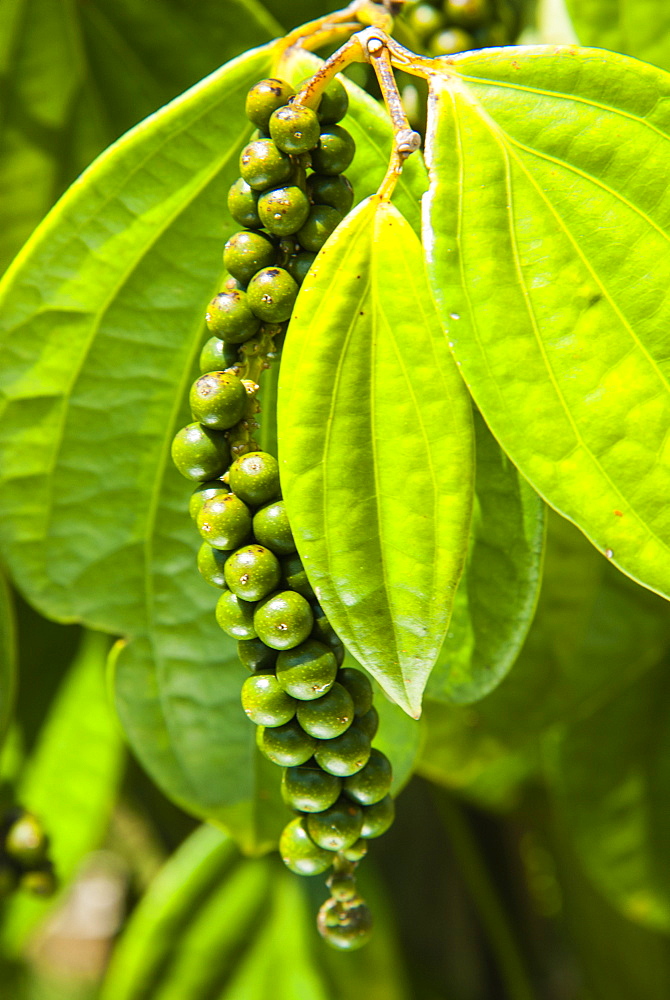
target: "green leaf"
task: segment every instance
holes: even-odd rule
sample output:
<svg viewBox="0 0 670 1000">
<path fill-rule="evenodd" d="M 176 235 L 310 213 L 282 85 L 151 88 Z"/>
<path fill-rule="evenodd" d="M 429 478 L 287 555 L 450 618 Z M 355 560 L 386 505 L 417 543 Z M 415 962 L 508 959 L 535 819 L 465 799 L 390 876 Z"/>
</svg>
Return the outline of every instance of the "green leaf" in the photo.
<svg viewBox="0 0 670 1000">
<path fill-rule="evenodd" d="M 462 704 L 479 700 L 496 687 L 516 660 L 530 627 L 539 594 L 544 540 L 544 505 L 500 449 L 481 418 L 475 410 L 476 459 L 475 500 L 467 563 L 455 596 L 453 612 L 445 642 L 427 687 L 427 696 L 435 700 Z"/>
<path fill-rule="evenodd" d="M 4 269 L 28 235 L 64 189 L 104 147 L 131 126 L 234 55 L 282 33 L 280 27 L 255 0 L 203 0 L 195 7 L 186 0 L 153 0 L 150 5 L 124 0 L 78 0 L 60 4 L 47 0 L 11 0 L 0 17 L 0 213 L 4 221 L 0 236 L 0 271 Z"/>
<path fill-rule="evenodd" d="M 104 665 L 109 642 L 107 637 L 93 633 L 86 633 L 79 652 L 55 699 L 37 745 L 28 760 L 18 782 L 17 800 L 40 818 L 51 840 L 50 851 L 58 877 L 66 888 L 85 855 L 100 845 L 115 801 L 123 763 L 123 745 L 120 730 L 109 705 L 104 680 Z M 9 954 L 18 954 L 30 932 L 53 904 L 18 894 L 7 905 L 3 922 L 2 943 Z"/>
<path fill-rule="evenodd" d="M 244 116 L 244 97 L 250 85 L 272 71 L 273 48 L 269 46 L 236 60 L 134 130 L 99 159 L 53 211 L 8 273 L 1 289 L 0 340 L 3 362 L 0 374 L 0 542 L 11 571 L 31 600 L 49 617 L 78 621 L 131 639 L 114 653 L 117 704 L 135 753 L 164 791 L 193 813 L 226 823 L 249 851 L 274 843 L 279 827 L 277 778 L 270 765 L 256 755 L 253 728 L 239 708 L 240 667 L 235 663 L 234 644 L 222 634 L 214 619 L 216 592 L 201 581 L 194 565 L 199 539 L 187 514 L 189 487 L 173 468 L 168 453 L 173 432 L 189 419 L 184 399 L 205 334 L 204 309 L 221 282 L 221 246 L 237 227 L 222 214 L 228 188 L 237 175 L 239 154 L 253 129 Z M 361 154 L 348 174 L 363 197 L 371 192 L 384 174 L 391 133 L 384 112 L 350 85 L 351 114 L 346 121 Z M 402 183 L 399 197 L 418 223 L 418 201 L 426 182 L 420 162 Z M 273 443 L 272 380 L 264 393 L 261 441 Z M 288 57 L 287 71 L 301 78 L 319 63 L 309 54 Z"/>
<path fill-rule="evenodd" d="M 631 3 L 627 0 L 566 0 L 567 9 L 580 43 L 606 48 L 641 59 L 665 69 L 670 69 L 670 12 L 665 0 L 647 0 Z"/>
<path fill-rule="evenodd" d="M 334 235 L 302 287 L 287 334 L 280 377 L 278 413 L 282 483 L 297 547 L 319 600 L 333 626 L 354 656 L 375 676 L 387 694 L 412 716 L 419 716 L 424 686 L 446 632 L 454 590 L 464 562 L 472 500 L 473 444 L 469 401 L 447 351 L 423 271 L 420 242 L 396 208 L 373 197 L 351 214 Z"/>
<path fill-rule="evenodd" d="M 433 75 L 428 138 L 431 178 L 426 231 L 431 282 L 462 373 L 488 425 L 516 466 L 548 503 L 573 522 L 626 574 L 664 595 L 670 595 L 670 510 L 664 500 L 670 491 L 670 460 L 666 436 L 670 415 L 667 343 L 670 308 L 669 216 L 665 182 L 670 168 L 670 77 L 649 66 L 602 51 L 549 46 L 486 52 L 449 60 L 448 68 Z"/>
<path fill-rule="evenodd" d="M 670 931 L 670 817 L 667 806 L 667 790 L 670 779 L 670 728 L 668 665 L 666 661 L 631 685 L 625 686 L 596 710 L 569 726 L 557 748 L 551 772 L 562 817 L 586 871 L 606 898 L 629 918 L 657 930 Z"/>
<path fill-rule="evenodd" d="M 2 572 L 0 570 L 0 748 L 1 748 L 10 723 L 14 705 L 16 682 L 16 642 L 13 604 L 9 587 Z"/>
</svg>

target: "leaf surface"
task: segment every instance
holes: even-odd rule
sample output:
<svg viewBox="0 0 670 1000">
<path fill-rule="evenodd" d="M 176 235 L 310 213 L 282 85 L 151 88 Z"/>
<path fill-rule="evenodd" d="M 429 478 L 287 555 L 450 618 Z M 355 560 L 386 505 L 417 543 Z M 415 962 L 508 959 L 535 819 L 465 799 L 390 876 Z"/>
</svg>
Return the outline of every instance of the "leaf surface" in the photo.
<svg viewBox="0 0 670 1000">
<path fill-rule="evenodd" d="M 579 41 L 585 45 L 603 47 L 644 60 L 666 70 L 670 69 L 670 10 L 664 0 L 566 0 L 566 6 Z"/>
<path fill-rule="evenodd" d="M 278 414 L 282 484 L 298 549 L 316 593 L 328 617 L 352 654 L 374 675 L 389 696 L 414 717 L 419 715 L 424 686 L 446 632 L 454 591 L 464 560 L 472 504 L 473 450 L 470 405 L 457 372 L 449 356 L 424 275 L 420 245 L 411 228 L 395 208 L 374 196 L 352 213 L 331 238 L 302 287 L 288 331 L 280 375 Z"/>
<path fill-rule="evenodd" d="M 445 642 L 428 683 L 427 696 L 438 701 L 465 703 L 476 701 L 488 694 L 503 678 L 512 666 L 522 647 L 532 621 L 540 589 L 545 529 L 544 505 L 498 446 L 479 414 L 475 411 L 476 458 L 475 477 L 475 499 L 467 562 L 455 596 L 453 612 Z"/>
<path fill-rule="evenodd" d="M 667 331 L 670 323 L 670 205 L 665 192 L 670 164 L 670 77 L 651 67 L 607 52 L 570 47 L 514 48 L 454 58 L 433 76 L 428 140 L 431 176 L 425 231 L 431 281 L 460 369 L 489 427 L 517 467 L 547 502 L 577 525 L 625 573 L 664 596 L 670 594 L 670 509 L 664 500 L 670 490 L 670 459 Z"/>
</svg>

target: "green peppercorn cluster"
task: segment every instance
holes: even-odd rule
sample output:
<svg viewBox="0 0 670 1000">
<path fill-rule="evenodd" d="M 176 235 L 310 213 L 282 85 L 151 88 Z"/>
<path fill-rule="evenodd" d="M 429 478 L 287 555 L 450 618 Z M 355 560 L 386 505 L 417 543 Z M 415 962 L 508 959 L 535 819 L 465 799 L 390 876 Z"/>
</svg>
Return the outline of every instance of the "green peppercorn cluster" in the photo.
<svg viewBox="0 0 670 1000">
<path fill-rule="evenodd" d="M 403 13 L 404 20 L 415 36 L 422 51 L 433 56 L 448 55 L 479 48 L 508 45 L 514 41 L 520 28 L 517 0 L 426 0 L 419 0 L 408 5 Z"/>
<path fill-rule="evenodd" d="M 0 900 L 19 888 L 38 896 L 50 896 L 56 891 L 57 883 L 53 865 L 48 855 L 49 841 L 41 824 L 35 816 L 20 807 L 15 807 L 4 814 L 0 821 Z"/>
<path fill-rule="evenodd" d="M 339 122 L 347 111 L 347 93 L 337 80 L 326 88 L 315 111 L 290 101 L 296 94 L 284 80 L 267 79 L 253 86 L 246 101 L 246 114 L 259 131 L 240 156 L 240 178 L 230 187 L 229 212 L 245 229 L 230 238 L 223 253 L 228 278 L 207 309 L 206 322 L 212 336 L 201 353 L 201 376 L 192 384 L 189 397 L 193 421 L 176 434 L 171 451 L 176 467 L 196 485 L 188 507 L 202 540 L 196 562 L 204 580 L 221 591 L 216 607 L 216 621 L 237 643 L 240 660 L 250 673 L 242 687 L 242 708 L 256 726 L 259 752 L 282 767 L 282 796 L 295 814 L 282 833 L 279 850 L 286 865 L 297 874 L 314 875 L 333 867 L 330 897 L 317 922 L 323 936 L 338 948 L 356 948 L 370 936 L 371 916 L 355 890 L 354 868 L 365 853 L 368 840 L 386 831 L 394 817 L 389 758 L 371 745 L 379 723 L 370 683 L 363 671 L 343 666 L 344 649 L 318 602 L 297 552 L 281 491 L 278 464 L 273 455 L 257 449 L 252 437 L 257 382 L 243 375 L 260 374 L 259 358 L 269 355 L 292 312 L 298 288 L 320 248 L 351 207 L 354 193 L 343 172 L 354 157 L 354 142 Z"/>
</svg>

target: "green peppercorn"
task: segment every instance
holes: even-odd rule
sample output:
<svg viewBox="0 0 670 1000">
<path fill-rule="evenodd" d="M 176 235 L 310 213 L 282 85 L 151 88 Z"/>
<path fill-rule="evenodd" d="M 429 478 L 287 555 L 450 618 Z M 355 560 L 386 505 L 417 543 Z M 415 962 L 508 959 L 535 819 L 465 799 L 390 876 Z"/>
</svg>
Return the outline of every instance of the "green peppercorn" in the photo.
<svg viewBox="0 0 670 1000">
<path fill-rule="evenodd" d="M 477 47 L 475 39 L 466 32 L 459 28 L 449 28 L 439 32 L 430 39 L 428 43 L 428 47 L 430 54 L 436 56 L 451 55 L 459 52 L 468 51 Z"/>
<path fill-rule="evenodd" d="M 347 667 L 339 670 L 337 679 L 349 692 L 353 700 L 355 716 L 359 717 L 365 715 L 373 705 L 373 692 L 371 684 L 367 676 L 358 669 Z"/>
<path fill-rule="evenodd" d="M 258 200 L 258 212 L 261 223 L 269 232 L 276 236 L 286 237 L 295 233 L 303 226 L 309 214 L 310 204 L 306 194 L 298 187 L 294 185 L 289 185 L 270 190 L 261 194 Z"/>
<path fill-rule="evenodd" d="M 23 872 L 20 878 L 19 888 L 33 895 L 46 898 L 54 895 L 58 888 L 58 882 L 52 866 L 48 865 Z"/>
<path fill-rule="evenodd" d="M 194 383 L 190 390 L 189 401 L 193 417 L 203 425 L 212 428 L 223 430 L 231 428 L 242 419 L 247 400 L 246 390 L 241 380 L 233 373 L 222 371 L 213 371 L 202 375 Z"/>
<path fill-rule="evenodd" d="M 223 590 L 226 586 L 224 569 L 227 556 L 227 553 L 212 547 L 209 543 L 204 542 L 199 549 L 197 557 L 197 568 L 204 580 L 209 584 Z"/>
<path fill-rule="evenodd" d="M 285 81 L 277 78 L 269 78 L 260 81 L 251 88 L 246 97 L 245 112 L 248 119 L 259 129 L 267 134 L 271 115 L 278 108 L 287 104 L 290 98 L 296 95 L 291 85 Z"/>
<path fill-rule="evenodd" d="M 213 371 L 224 370 L 231 367 L 237 363 L 238 359 L 238 348 L 234 345 L 227 344 L 218 337 L 213 336 L 207 340 L 202 349 L 199 359 L 199 371 L 204 374 Z"/>
<path fill-rule="evenodd" d="M 304 763 L 313 756 L 313 752 L 317 744 L 317 740 L 305 732 L 295 718 L 283 725 L 273 728 L 260 727 L 257 733 L 257 745 L 262 754 L 274 763 L 287 767 L 296 766 Z"/>
<path fill-rule="evenodd" d="M 228 588 L 239 597 L 248 601 L 259 601 L 275 590 L 279 583 L 281 575 L 279 560 L 269 549 L 256 544 L 252 544 L 238 550 L 229 557 L 225 565 L 225 578 Z"/>
<path fill-rule="evenodd" d="M 410 7 L 406 16 L 408 24 L 418 37 L 422 41 L 439 31 L 444 27 L 444 18 L 440 11 L 429 3 L 419 3 Z"/>
<path fill-rule="evenodd" d="M 294 809 L 304 812 L 319 812 L 331 806 L 339 798 L 342 786 L 341 779 L 325 772 L 313 762 L 309 761 L 302 765 L 288 768 L 284 772 L 282 779 L 282 795 L 287 805 Z"/>
<path fill-rule="evenodd" d="M 254 621 L 255 628 L 259 638 L 269 646 L 279 650 L 287 650 L 299 645 L 309 636 L 313 622 L 313 616 L 309 603 L 300 595 L 293 591 L 282 591 L 269 596 L 259 603 L 256 610 Z"/>
<path fill-rule="evenodd" d="M 316 258 L 316 253 L 301 252 L 292 256 L 286 263 L 286 268 L 299 286 L 302 284 L 313 263 Z"/>
<path fill-rule="evenodd" d="M 341 81 L 334 77 L 322 94 L 317 109 L 317 114 L 319 121 L 322 125 L 335 124 L 345 117 L 348 109 L 349 101 L 347 92 Z"/>
<path fill-rule="evenodd" d="M 334 654 L 339 666 L 344 661 L 345 651 L 343 644 L 335 632 L 320 605 L 313 605 L 314 620 L 314 624 L 312 632 L 312 637 L 328 646 Z"/>
<path fill-rule="evenodd" d="M 354 194 L 353 188 L 347 177 L 342 174 L 330 175 L 314 173 L 307 180 L 307 188 L 311 201 L 316 205 L 327 205 L 335 209 L 343 217 L 350 211 L 353 204 Z"/>
<path fill-rule="evenodd" d="M 258 208 L 260 193 L 254 190 L 240 177 L 231 187 L 228 194 L 227 205 L 229 213 L 237 223 L 248 229 L 258 229 L 263 225 Z"/>
<path fill-rule="evenodd" d="M 250 143 L 244 149 L 240 157 L 240 172 L 242 177 L 251 188 L 258 191 L 262 191 L 278 186 L 288 179 L 293 169 L 290 157 L 279 149 L 272 139 L 262 138 Z"/>
<path fill-rule="evenodd" d="M 298 720 L 303 729 L 311 735 L 323 741 L 330 741 L 341 734 L 350 726 L 354 716 L 352 698 L 343 686 L 335 682 L 325 694 L 314 700 L 300 702 L 297 712 Z"/>
<path fill-rule="evenodd" d="M 217 603 L 215 612 L 217 622 L 224 632 L 236 639 L 253 639 L 256 634 L 253 623 L 253 616 L 255 605 L 239 598 L 230 591 L 224 591 Z"/>
<path fill-rule="evenodd" d="M 307 818 L 307 829 L 311 838 L 318 846 L 331 851 L 339 851 L 352 846 L 359 838 L 363 823 L 363 815 L 360 806 L 350 800 L 341 796 L 332 805 Z"/>
<path fill-rule="evenodd" d="M 308 218 L 303 226 L 296 234 L 298 240 L 305 250 L 312 252 L 318 252 L 323 246 L 342 220 L 340 213 L 335 209 L 326 205 L 314 205 L 311 209 Z"/>
<path fill-rule="evenodd" d="M 481 27 L 489 18 L 491 13 L 489 0 L 444 0 L 443 7 L 445 15 L 452 24 L 471 29 Z"/>
<path fill-rule="evenodd" d="M 367 841 L 361 838 L 350 847 L 342 851 L 342 855 L 347 860 L 355 863 L 361 861 L 366 856 L 368 849 Z"/>
<path fill-rule="evenodd" d="M 353 905 L 345 901 L 330 898 L 321 906 L 317 919 L 317 925 L 319 932 L 326 942 L 336 949 L 346 951 L 356 950 L 368 942 L 372 933 L 372 916 L 367 906 L 361 901 Z"/>
<path fill-rule="evenodd" d="M 392 782 L 392 767 L 388 757 L 376 748 L 372 748 L 368 762 L 354 774 L 345 777 L 344 784 L 344 791 L 347 796 L 362 805 L 372 805 L 382 800 L 389 793 Z"/>
<path fill-rule="evenodd" d="M 328 647 L 314 640 L 308 639 L 293 648 L 281 651 L 277 658 L 276 669 L 278 682 L 287 693 L 300 700 L 312 700 L 319 698 L 329 690 L 335 681 L 337 673 L 337 664 L 334 656 Z"/>
<path fill-rule="evenodd" d="M 234 493 L 247 503 L 253 505 L 258 506 L 266 504 L 280 495 L 279 467 L 276 458 L 267 452 L 250 452 L 237 458 L 231 466 L 229 472 L 229 484 Z"/>
<path fill-rule="evenodd" d="M 226 495 L 230 492 L 225 483 L 219 479 L 207 480 L 197 485 L 193 491 L 189 500 L 189 514 L 195 520 L 197 515 L 205 501 L 215 497 L 219 498 Z"/>
<path fill-rule="evenodd" d="M 382 799 L 374 804 L 363 807 L 363 823 L 361 831 L 361 837 L 365 839 L 369 839 L 377 837 L 386 832 L 392 824 L 395 816 L 395 807 L 393 799 L 389 794 Z"/>
<path fill-rule="evenodd" d="M 307 576 L 302 562 L 296 553 L 281 559 L 282 586 L 289 589 L 294 590 L 310 601 L 315 599 L 315 595 Z"/>
<path fill-rule="evenodd" d="M 305 153 L 312 149 L 319 140 L 320 129 L 318 117 L 312 109 L 294 104 L 289 104 L 275 110 L 269 119 L 269 131 L 273 141 L 280 150 L 287 154 L 298 155 Z"/>
<path fill-rule="evenodd" d="M 247 292 L 249 305 L 256 316 L 264 322 L 282 322 L 290 318 L 298 291 L 298 286 L 295 280 L 287 270 L 277 267 L 266 267 L 256 273 L 249 283 Z"/>
<path fill-rule="evenodd" d="M 290 555 L 296 551 L 295 545 L 284 501 L 276 501 L 263 507 L 255 513 L 253 520 L 253 529 L 256 539 L 262 544 L 280 556 Z"/>
<path fill-rule="evenodd" d="M 355 143 L 349 132 L 340 125 L 335 124 L 326 126 L 322 130 L 318 144 L 311 152 L 312 166 L 315 172 L 328 175 L 341 174 L 350 166 L 355 154 Z"/>
<path fill-rule="evenodd" d="M 31 868 L 39 865 L 45 860 L 48 847 L 48 839 L 40 822 L 35 816 L 28 812 L 23 812 L 10 826 L 5 836 L 4 845 L 4 852 L 22 868 Z"/>
<path fill-rule="evenodd" d="M 173 440 L 171 448 L 172 459 L 177 469 L 184 477 L 193 481 L 211 480 L 223 474 L 228 466 L 230 459 L 230 453 L 227 440 L 220 431 L 207 429 L 198 422 L 190 424 L 178 431 Z"/>
<path fill-rule="evenodd" d="M 260 327 L 260 320 L 253 312 L 248 301 L 246 292 L 239 289 L 220 293 L 210 302 L 205 318 L 208 328 L 211 332 L 229 344 L 239 344 L 249 339 L 257 333 Z"/>
<path fill-rule="evenodd" d="M 343 732 L 333 738 L 322 739 L 315 751 L 315 757 L 320 766 L 327 772 L 345 778 L 359 771 L 366 765 L 371 753 L 370 741 L 367 735 L 357 724 L 353 724 Z"/>
<path fill-rule="evenodd" d="M 317 846 L 310 838 L 306 828 L 304 817 L 298 817 L 290 822 L 284 829 L 281 835 L 279 845 L 279 851 L 285 865 L 296 874 L 305 875 L 314 875 L 322 873 L 332 864 L 333 854 Z"/>
<path fill-rule="evenodd" d="M 246 230 L 234 234 L 227 242 L 224 249 L 223 261 L 227 271 L 245 285 L 249 282 L 256 272 L 262 268 L 270 266 L 276 262 L 277 250 L 270 238 L 265 233 Z"/>
<path fill-rule="evenodd" d="M 251 532 L 251 514 L 246 504 L 233 493 L 216 497 L 205 501 L 196 517 L 196 525 L 203 539 L 215 548 L 226 550 L 238 549 L 246 540 Z"/>
<path fill-rule="evenodd" d="M 275 676 L 271 674 L 254 674 L 246 679 L 242 687 L 241 698 L 243 710 L 249 719 L 256 724 L 268 727 L 276 727 L 285 724 L 294 717 L 297 703 L 280 687 Z"/>
<path fill-rule="evenodd" d="M 371 742 L 374 738 L 379 728 L 379 716 L 377 710 L 373 705 L 366 714 L 361 716 L 356 719 L 356 724 L 357 728 L 364 732 Z"/>
<path fill-rule="evenodd" d="M 273 650 L 265 645 L 260 639 L 256 638 L 248 640 L 240 640 L 237 645 L 238 656 L 241 662 L 249 671 L 259 673 L 274 670 L 275 663 L 277 658 L 277 651 Z"/>
</svg>

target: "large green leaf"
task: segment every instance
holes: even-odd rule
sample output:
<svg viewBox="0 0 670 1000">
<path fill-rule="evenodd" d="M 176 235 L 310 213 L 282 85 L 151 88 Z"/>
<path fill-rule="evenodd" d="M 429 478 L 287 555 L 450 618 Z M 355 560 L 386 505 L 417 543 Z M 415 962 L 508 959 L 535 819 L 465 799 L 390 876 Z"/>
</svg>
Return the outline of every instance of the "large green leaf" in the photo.
<svg viewBox="0 0 670 1000">
<path fill-rule="evenodd" d="M 2 746 L 10 721 L 14 704 L 16 677 L 16 648 L 14 614 L 10 590 L 3 574 L 0 571 L 0 748 Z"/>
<path fill-rule="evenodd" d="M 131 0 L 7 0 L 0 12 L 0 213 L 4 221 L 0 236 L 0 272 L 65 187 L 109 143 L 136 122 L 239 52 L 281 33 L 281 29 L 256 0 L 201 0 L 195 8 L 188 0 L 154 0 L 149 4 L 138 4 Z"/>
<path fill-rule="evenodd" d="M 479 415 L 475 411 L 476 458 L 474 510 L 466 566 L 457 590 L 447 636 L 427 687 L 427 696 L 433 700 L 457 703 L 473 702 L 485 696 L 499 683 L 512 666 L 523 644 L 532 620 L 540 588 L 544 537 L 544 505 L 499 447 Z"/>
<path fill-rule="evenodd" d="M 432 76 L 428 143 L 432 181 L 426 229 L 432 284 L 462 373 L 490 428 L 519 470 L 551 505 L 571 520 L 624 572 L 658 593 L 670 594 L 670 509 L 664 500 L 670 490 L 668 359 L 670 203 L 666 196 L 666 178 L 670 169 L 670 77 L 642 63 L 601 51 L 562 46 L 487 52 L 452 59 Z"/>
<path fill-rule="evenodd" d="M 204 336 L 204 308 L 221 281 L 221 248 L 235 225 L 222 214 L 228 187 L 236 177 L 239 152 L 252 132 L 243 112 L 245 91 L 273 68 L 271 46 L 239 58 L 138 127 L 103 156 L 65 196 L 17 260 L 2 285 L 0 401 L 0 542 L 18 584 L 45 614 L 61 620 L 75 620 L 131 638 L 115 652 L 116 697 L 124 725 L 136 754 L 164 790 L 190 811 L 228 823 L 248 849 L 269 845 L 278 832 L 277 779 L 256 756 L 253 728 L 238 707 L 242 671 L 234 662 L 234 643 L 222 635 L 214 620 L 215 592 L 201 581 L 194 566 L 199 539 L 186 513 L 189 489 L 170 464 L 169 447 L 173 432 L 188 419 L 184 398 Z M 349 127 L 359 147 L 355 166 L 348 172 L 362 197 L 372 192 L 383 175 L 391 136 L 384 112 L 352 86 Z M 420 160 L 400 185 L 399 198 L 404 210 L 418 222 L 418 200 L 425 183 Z M 291 56 L 285 72 L 301 78 L 315 62 L 308 54 Z M 269 443 L 273 435 L 271 407 L 264 406 L 261 439 Z"/>
<path fill-rule="evenodd" d="M 639 58 L 665 69 L 670 69 L 670 9 L 664 0 L 566 0 L 566 6 L 579 40 L 583 44 L 603 47 Z"/>
<path fill-rule="evenodd" d="M 86 633 L 79 651 L 55 699 L 38 741 L 20 776 L 16 792 L 18 801 L 40 818 L 51 839 L 50 853 L 60 880 L 66 888 L 86 854 L 100 845 L 117 795 L 123 760 L 122 736 L 109 702 L 103 672 L 109 641 L 105 635 Z M 21 950 L 29 933 L 46 912 L 44 902 L 22 894 L 13 897 L 4 914 L 2 940 L 6 950 L 13 955 Z"/>
<path fill-rule="evenodd" d="M 332 237 L 302 287 L 288 331 L 280 377 L 278 415 L 282 484 L 298 550 L 323 609 L 351 652 L 410 715 L 419 716 L 424 686 L 446 633 L 454 590 L 463 566 L 472 504 L 473 442 L 469 400 L 444 343 L 423 270 L 420 243 L 396 208 L 374 197 L 349 216 Z"/>
</svg>

